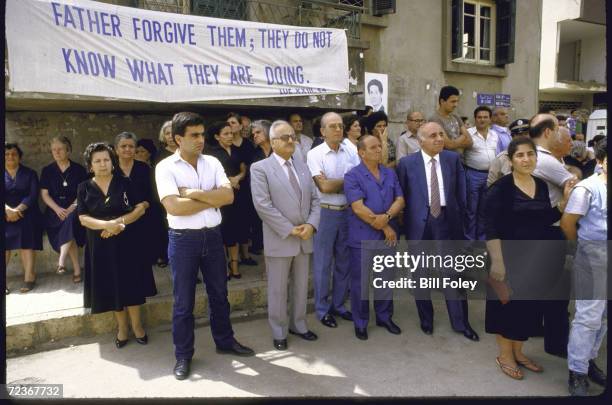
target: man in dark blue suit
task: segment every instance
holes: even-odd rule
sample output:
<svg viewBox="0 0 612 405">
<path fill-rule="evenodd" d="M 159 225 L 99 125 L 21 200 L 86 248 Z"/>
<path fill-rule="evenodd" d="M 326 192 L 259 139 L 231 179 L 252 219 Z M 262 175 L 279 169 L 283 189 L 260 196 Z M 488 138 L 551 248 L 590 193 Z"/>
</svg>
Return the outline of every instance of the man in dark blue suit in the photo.
<svg viewBox="0 0 612 405">
<path fill-rule="evenodd" d="M 466 205 L 466 194 L 465 173 L 458 153 L 444 150 L 445 133 L 442 127 L 434 122 L 429 122 L 418 128 L 417 137 L 422 151 L 402 157 L 397 168 L 398 176 L 404 195 L 406 207 L 404 211 L 404 229 L 407 240 L 465 240 L 463 219 Z M 451 325 L 453 329 L 471 340 L 478 341 L 479 337 L 472 329 L 468 321 L 467 300 L 461 297 L 458 291 L 446 288 L 444 292 Z M 433 333 L 433 307 L 428 289 L 415 289 L 415 297 L 422 331 L 429 335 Z"/>
</svg>

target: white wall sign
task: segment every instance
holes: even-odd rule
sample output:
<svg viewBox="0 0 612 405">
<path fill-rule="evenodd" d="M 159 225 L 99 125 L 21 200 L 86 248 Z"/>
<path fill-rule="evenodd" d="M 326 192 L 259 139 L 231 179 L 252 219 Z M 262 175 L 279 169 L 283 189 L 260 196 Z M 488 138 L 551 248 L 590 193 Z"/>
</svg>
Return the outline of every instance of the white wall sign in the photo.
<svg viewBox="0 0 612 405">
<path fill-rule="evenodd" d="M 9 90 L 16 92 L 41 92 L 163 102 L 178 102 L 348 93 L 349 83 L 347 38 L 343 30 L 335 29 L 287 26 L 159 12 L 83 0 L 8 0 L 6 10 L 6 36 L 8 48 Z"/>
<path fill-rule="evenodd" d="M 373 107 L 373 112 L 382 111 L 388 114 L 388 76 L 384 74 L 365 72 L 365 104 Z"/>
</svg>

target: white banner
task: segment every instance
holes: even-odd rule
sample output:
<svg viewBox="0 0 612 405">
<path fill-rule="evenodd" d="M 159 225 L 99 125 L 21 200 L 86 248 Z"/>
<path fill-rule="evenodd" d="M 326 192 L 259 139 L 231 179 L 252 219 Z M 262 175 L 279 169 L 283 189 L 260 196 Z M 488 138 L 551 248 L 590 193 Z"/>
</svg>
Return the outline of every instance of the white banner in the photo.
<svg viewBox="0 0 612 405">
<path fill-rule="evenodd" d="M 288 26 L 157 12 L 84 0 L 8 0 L 6 10 L 6 36 L 8 48 L 9 90 L 16 92 L 38 92 L 164 102 L 180 102 L 347 93 L 349 88 L 348 51 L 345 31 L 337 29 Z"/>
</svg>

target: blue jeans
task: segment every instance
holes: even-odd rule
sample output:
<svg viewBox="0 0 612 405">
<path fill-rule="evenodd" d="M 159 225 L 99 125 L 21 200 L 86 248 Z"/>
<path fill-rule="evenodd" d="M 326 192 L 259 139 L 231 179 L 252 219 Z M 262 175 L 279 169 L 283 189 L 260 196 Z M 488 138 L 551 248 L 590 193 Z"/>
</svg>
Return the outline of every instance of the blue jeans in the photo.
<svg viewBox="0 0 612 405">
<path fill-rule="evenodd" d="M 340 313 L 345 313 L 344 303 L 347 296 L 350 279 L 348 237 L 348 210 L 338 211 L 321 208 L 320 224 L 314 236 L 313 269 L 315 304 L 316 317 L 321 320 L 332 309 Z M 330 295 L 330 282 L 332 278 L 332 263 L 334 261 L 332 290 Z"/>
<path fill-rule="evenodd" d="M 573 267 L 577 298 L 576 302 L 574 318 L 572 322 L 568 345 L 568 368 L 572 371 L 585 374 L 588 372 L 588 361 L 596 358 L 600 347 L 607 330 L 607 304 L 606 297 L 607 275 L 607 248 L 605 240 L 601 243 L 584 241 L 579 240 Z"/>
<path fill-rule="evenodd" d="M 488 173 L 487 172 L 474 170 L 466 167 L 467 206 L 466 209 L 466 237 L 470 240 L 485 240 L 485 228 L 484 203 Z"/>
<path fill-rule="evenodd" d="M 230 307 L 227 297 L 227 276 L 225 254 L 220 227 L 196 230 L 186 229 L 169 229 L 168 233 L 169 237 L 168 254 L 172 270 L 174 303 L 173 308 L 172 333 L 176 359 L 192 359 L 194 352 L 194 308 L 197 272 L 201 270 L 209 302 L 209 315 L 212 334 L 217 348 L 229 348 L 233 343 L 233 332 L 229 317 L 230 313 Z"/>
</svg>

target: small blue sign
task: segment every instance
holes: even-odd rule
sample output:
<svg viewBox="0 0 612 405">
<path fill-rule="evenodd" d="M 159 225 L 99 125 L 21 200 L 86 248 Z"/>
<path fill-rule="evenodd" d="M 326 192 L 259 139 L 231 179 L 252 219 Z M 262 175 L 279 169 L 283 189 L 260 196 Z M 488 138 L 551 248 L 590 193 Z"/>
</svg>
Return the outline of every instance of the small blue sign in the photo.
<svg viewBox="0 0 612 405">
<path fill-rule="evenodd" d="M 509 94 L 495 94 L 495 103 L 494 105 L 498 107 L 510 107 L 511 105 L 511 95 Z"/>
<path fill-rule="evenodd" d="M 495 105 L 494 100 L 496 95 L 493 94 L 479 93 L 477 95 L 477 103 L 479 106 L 482 105 L 487 105 L 491 106 Z"/>
</svg>

